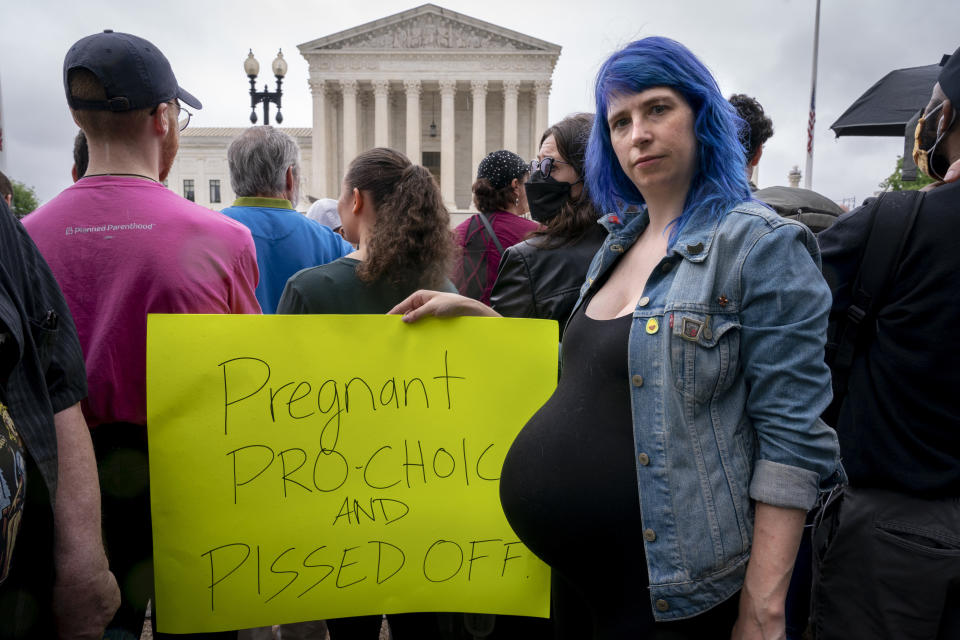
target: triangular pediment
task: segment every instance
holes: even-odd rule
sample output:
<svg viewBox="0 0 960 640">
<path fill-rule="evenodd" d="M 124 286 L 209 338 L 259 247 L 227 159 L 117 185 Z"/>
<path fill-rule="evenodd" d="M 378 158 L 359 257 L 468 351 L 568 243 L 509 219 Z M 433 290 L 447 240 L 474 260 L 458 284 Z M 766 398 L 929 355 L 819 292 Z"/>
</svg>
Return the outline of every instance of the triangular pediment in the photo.
<svg viewBox="0 0 960 640">
<path fill-rule="evenodd" d="M 496 52 L 505 51 L 559 53 L 561 48 L 557 45 L 430 4 L 426 4 L 403 12 L 299 45 L 298 49 L 304 54 L 343 50 L 355 51 L 372 50 L 454 50 Z"/>
</svg>

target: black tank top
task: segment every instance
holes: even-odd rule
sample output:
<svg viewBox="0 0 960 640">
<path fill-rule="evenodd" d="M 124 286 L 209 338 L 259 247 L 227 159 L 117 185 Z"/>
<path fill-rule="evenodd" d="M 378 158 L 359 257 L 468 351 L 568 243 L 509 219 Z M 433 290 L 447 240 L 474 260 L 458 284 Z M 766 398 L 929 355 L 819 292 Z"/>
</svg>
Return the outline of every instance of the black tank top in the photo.
<svg viewBox="0 0 960 640">
<path fill-rule="evenodd" d="M 632 315 L 599 322 L 586 316 L 587 299 L 571 319 L 564 336 L 562 374 L 554 394 L 527 423 L 507 453 L 501 477 L 500 496 L 507 519 L 521 540 L 538 556 L 580 590 L 603 624 L 633 626 L 649 607 L 648 580 L 643 546 L 642 527 L 635 462 L 628 365 L 628 343 Z"/>
</svg>

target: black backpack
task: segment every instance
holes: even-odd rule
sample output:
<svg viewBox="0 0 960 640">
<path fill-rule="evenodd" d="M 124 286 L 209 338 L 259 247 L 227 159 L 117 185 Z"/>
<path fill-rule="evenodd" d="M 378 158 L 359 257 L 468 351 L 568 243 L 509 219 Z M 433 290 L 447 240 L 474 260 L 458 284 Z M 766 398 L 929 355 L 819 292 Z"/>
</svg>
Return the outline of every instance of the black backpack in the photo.
<svg viewBox="0 0 960 640">
<path fill-rule="evenodd" d="M 489 284 L 488 278 L 487 249 L 488 245 L 487 237 L 493 242 L 497 250 L 497 262 L 503 253 L 504 249 L 487 218 L 481 211 L 473 216 L 468 224 L 465 235 L 465 245 L 462 250 L 462 257 L 453 275 L 452 279 L 460 294 L 480 301 Z"/>
<path fill-rule="evenodd" d="M 821 417 L 830 425 L 834 426 L 847 393 L 850 372 L 855 356 L 868 346 L 874 335 L 877 316 L 885 301 L 884 295 L 890 289 L 900 265 L 904 249 L 923 201 L 924 193 L 919 191 L 883 192 L 871 206 L 872 219 L 868 237 L 851 292 L 851 303 L 844 311 L 832 311 L 828 329 L 825 359 L 832 372 L 833 401 Z"/>
<path fill-rule="evenodd" d="M 783 217 L 796 220 L 804 224 L 814 233 L 818 233 L 831 226 L 844 211 L 831 200 L 814 191 L 795 187 L 773 186 L 753 192 L 753 197 L 767 204 Z"/>
</svg>

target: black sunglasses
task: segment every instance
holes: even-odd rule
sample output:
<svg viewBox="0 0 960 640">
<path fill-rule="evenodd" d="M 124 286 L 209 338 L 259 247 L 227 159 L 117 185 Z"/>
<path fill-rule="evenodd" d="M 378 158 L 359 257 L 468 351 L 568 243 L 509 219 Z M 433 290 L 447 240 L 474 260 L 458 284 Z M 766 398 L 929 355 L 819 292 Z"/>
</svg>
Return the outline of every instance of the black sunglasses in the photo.
<svg viewBox="0 0 960 640">
<path fill-rule="evenodd" d="M 555 165 L 569 165 L 570 163 L 552 158 L 548 156 L 540 160 L 534 159 L 530 164 L 530 172 L 531 174 L 539 172 L 543 178 L 548 178 L 550 175 Z"/>
</svg>

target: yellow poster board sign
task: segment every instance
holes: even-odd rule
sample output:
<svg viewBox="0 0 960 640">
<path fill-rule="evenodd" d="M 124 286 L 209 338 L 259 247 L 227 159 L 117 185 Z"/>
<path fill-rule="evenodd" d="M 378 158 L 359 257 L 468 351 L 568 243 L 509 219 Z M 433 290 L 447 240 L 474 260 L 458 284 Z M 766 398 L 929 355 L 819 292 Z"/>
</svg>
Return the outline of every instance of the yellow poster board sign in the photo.
<svg viewBox="0 0 960 640">
<path fill-rule="evenodd" d="M 506 520 L 499 503 L 499 474 L 509 446 L 525 423 L 548 398 L 556 384 L 557 324 L 549 321 L 481 318 L 429 319 L 407 326 L 396 316 L 278 316 L 150 315 L 148 322 L 147 369 L 149 442 L 156 595 L 159 631 L 177 633 L 216 631 L 335 617 L 418 611 L 444 611 L 549 616 L 549 569 L 518 541 Z"/>
</svg>

